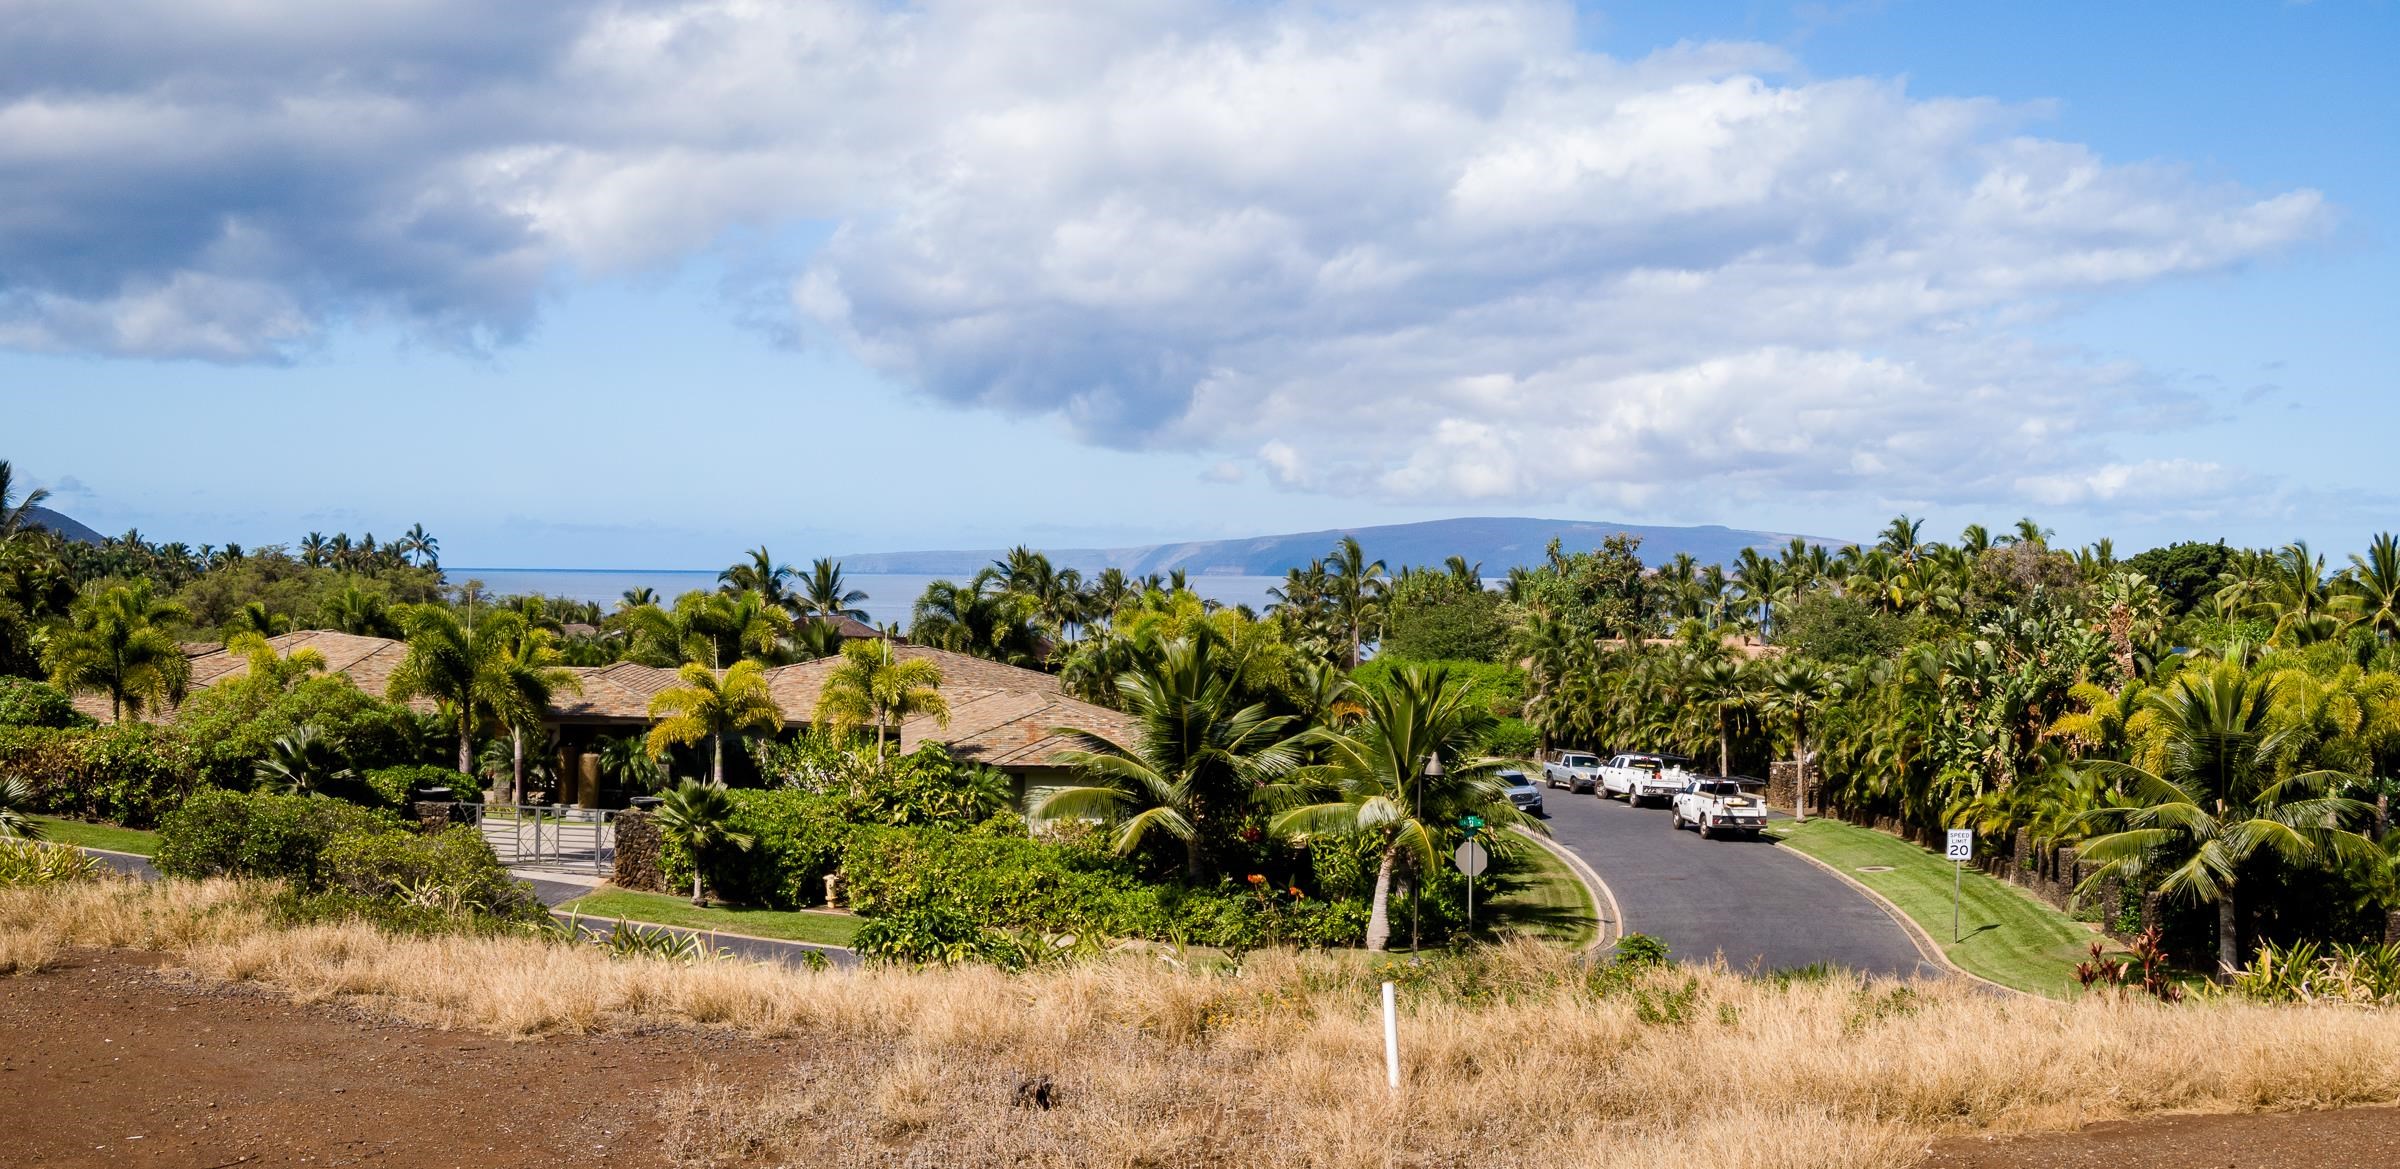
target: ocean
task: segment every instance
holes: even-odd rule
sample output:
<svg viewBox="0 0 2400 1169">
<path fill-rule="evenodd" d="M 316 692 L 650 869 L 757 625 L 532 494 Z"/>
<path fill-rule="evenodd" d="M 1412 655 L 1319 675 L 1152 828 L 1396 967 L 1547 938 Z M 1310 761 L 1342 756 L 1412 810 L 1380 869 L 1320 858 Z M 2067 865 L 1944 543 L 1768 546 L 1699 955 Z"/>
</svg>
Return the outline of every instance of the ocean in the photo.
<svg viewBox="0 0 2400 1169">
<path fill-rule="evenodd" d="M 714 589 L 718 584 L 715 570 L 603 570 L 490 567 L 445 567 L 442 573 L 453 587 L 479 580 L 487 596 L 537 594 L 599 603 L 612 609 L 626 591 L 644 586 L 655 590 L 663 604 L 692 589 Z M 869 594 L 860 605 L 875 624 L 908 624 L 915 601 L 937 577 L 926 575 L 846 573 L 848 587 Z M 1284 583 L 1281 577 L 1222 575 L 1191 576 L 1190 586 L 1202 596 L 1228 605 L 1246 604 L 1261 612 L 1273 601 L 1268 591 Z M 948 578 L 964 583 L 964 576 Z"/>
</svg>

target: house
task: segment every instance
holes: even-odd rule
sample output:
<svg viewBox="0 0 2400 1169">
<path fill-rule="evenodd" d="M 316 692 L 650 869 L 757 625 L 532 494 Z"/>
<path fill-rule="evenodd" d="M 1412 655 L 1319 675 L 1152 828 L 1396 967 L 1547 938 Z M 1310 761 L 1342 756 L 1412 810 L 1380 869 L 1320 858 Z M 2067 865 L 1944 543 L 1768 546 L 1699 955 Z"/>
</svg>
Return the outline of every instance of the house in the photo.
<svg viewBox="0 0 2400 1169">
<path fill-rule="evenodd" d="M 1076 745 L 1055 728 L 1076 726 L 1122 742 L 1133 726 L 1121 713 L 1067 696 L 1053 675 L 929 647 L 894 643 L 896 658 L 931 660 L 942 673 L 941 691 L 951 710 L 947 726 L 928 716 L 914 716 L 897 727 L 898 749 L 905 752 L 929 742 L 942 742 L 959 758 L 992 766 L 1012 776 L 1022 796 L 1069 780 L 1061 755 Z M 557 732 L 560 775 L 576 775 L 586 767 L 579 757 L 595 752 L 600 737 L 643 731 L 650 725 L 649 703 L 660 692 L 676 684 L 676 671 L 627 661 L 596 667 L 564 667 L 578 679 L 582 692 L 562 688 L 553 698 L 543 723 Z M 309 648 L 324 656 L 329 672 L 342 674 L 370 693 L 383 695 L 408 649 L 403 641 L 310 629 L 276 636 L 267 642 L 281 656 Z M 768 668 L 768 686 L 791 732 L 805 728 L 812 720 L 819 696 L 840 660 L 829 658 Z M 190 646 L 191 689 L 198 690 L 246 675 L 248 658 L 215 646 Z M 110 713 L 106 695 L 82 694 L 75 698 L 77 709 L 104 722 Z M 170 709 L 145 714 L 156 722 L 173 718 Z M 410 705 L 424 712 L 435 707 L 421 698 Z"/>
</svg>

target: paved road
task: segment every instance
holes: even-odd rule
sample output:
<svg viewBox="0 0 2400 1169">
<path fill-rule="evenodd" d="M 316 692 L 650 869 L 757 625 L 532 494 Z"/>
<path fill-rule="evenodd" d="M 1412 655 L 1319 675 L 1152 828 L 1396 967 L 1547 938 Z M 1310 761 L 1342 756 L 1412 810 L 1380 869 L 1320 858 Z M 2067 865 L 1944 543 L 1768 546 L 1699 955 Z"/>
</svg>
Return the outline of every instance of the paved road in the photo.
<svg viewBox="0 0 2400 1169">
<path fill-rule="evenodd" d="M 1872 974 L 1938 977 L 1945 971 L 1924 961 L 1904 930 L 1877 903 L 1807 860 L 1768 840 L 1704 840 L 1695 832 L 1673 830 L 1669 811 L 1658 807 L 1632 808 L 1621 802 L 1561 790 L 1544 789 L 1552 837 L 1582 857 L 1605 880 L 1621 906 L 1624 930 L 1660 938 L 1677 958 L 1703 961 L 1720 954 L 1734 970 L 1763 972 L 1821 963 Z"/>
</svg>

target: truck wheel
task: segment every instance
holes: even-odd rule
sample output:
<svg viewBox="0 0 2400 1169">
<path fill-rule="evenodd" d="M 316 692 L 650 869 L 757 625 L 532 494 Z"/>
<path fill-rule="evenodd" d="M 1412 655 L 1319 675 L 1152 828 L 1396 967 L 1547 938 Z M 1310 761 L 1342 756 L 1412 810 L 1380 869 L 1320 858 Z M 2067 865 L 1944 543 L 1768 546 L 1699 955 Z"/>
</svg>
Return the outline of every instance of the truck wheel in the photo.
<svg viewBox="0 0 2400 1169">
<path fill-rule="evenodd" d="M 1696 825 L 1697 830 L 1703 840 L 1714 839 L 1714 833 L 1707 820 L 1702 818 Z"/>
</svg>

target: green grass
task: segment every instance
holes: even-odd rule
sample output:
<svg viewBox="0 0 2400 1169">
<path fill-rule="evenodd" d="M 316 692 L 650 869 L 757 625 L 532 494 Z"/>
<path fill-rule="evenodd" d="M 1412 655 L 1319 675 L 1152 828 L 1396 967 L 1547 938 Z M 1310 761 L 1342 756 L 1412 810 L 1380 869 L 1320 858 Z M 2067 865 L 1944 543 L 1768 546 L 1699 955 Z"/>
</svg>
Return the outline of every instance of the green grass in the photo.
<svg viewBox="0 0 2400 1169">
<path fill-rule="evenodd" d="M 1927 932 L 1956 965 L 2002 985 L 2051 997 L 2065 997 L 2075 985 L 2071 968 L 2086 956 L 2088 944 L 2102 935 L 2012 886 L 1968 867 L 1960 884 L 1958 917 L 1961 940 L 1952 943 L 1953 864 L 1941 856 L 1887 834 L 1826 818 L 1800 825 L 1782 824 L 1769 830 L 1790 846 L 1833 866 L 1890 900 Z M 1890 872 L 1861 872 L 1872 866 L 1889 866 Z"/>
<path fill-rule="evenodd" d="M 150 831 L 87 823 L 37 815 L 35 819 L 41 826 L 42 839 L 53 843 L 154 857 L 159 847 L 157 834 Z"/>
<path fill-rule="evenodd" d="M 1493 926 L 1514 929 L 1569 946 L 1585 946 L 1595 937 L 1598 926 L 1597 913 L 1587 888 L 1562 861 L 1532 841 L 1512 841 L 1511 872 L 1493 872 L 1477 880 L 1478 918 L 1481 925 L 1488 905 Z"/>
<path fill-rule="evenodd" d="M 696 908 L 684 897 L 610 889 L 596 892 L 558 907 L 604 923 L 621 917 L 631 921 L 845 947 L 850 945 L 860 923 L 855 916 L 817 911 L 785 911 L 743 908 Z"/>
</svg>

